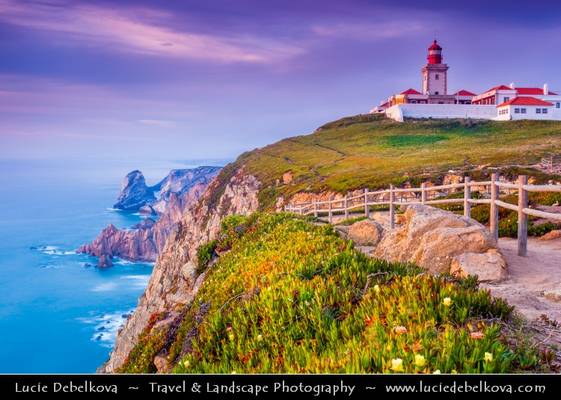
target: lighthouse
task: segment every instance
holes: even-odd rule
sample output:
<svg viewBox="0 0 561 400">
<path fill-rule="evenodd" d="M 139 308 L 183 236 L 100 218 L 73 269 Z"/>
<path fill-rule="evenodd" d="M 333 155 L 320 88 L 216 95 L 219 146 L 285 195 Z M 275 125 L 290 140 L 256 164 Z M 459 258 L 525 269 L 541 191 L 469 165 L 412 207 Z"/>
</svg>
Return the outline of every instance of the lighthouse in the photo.
<svg viewBox="0 0 561 400">
<path fill-rule="evenodd" d="M 428 49 L 427 64 L 422 69 L 422 93 L 431 96 L 440 96 L 447 95 L 447 74 L 448 66 L 443 63 L 442 48 L 435 39 Z"/>
</svg>

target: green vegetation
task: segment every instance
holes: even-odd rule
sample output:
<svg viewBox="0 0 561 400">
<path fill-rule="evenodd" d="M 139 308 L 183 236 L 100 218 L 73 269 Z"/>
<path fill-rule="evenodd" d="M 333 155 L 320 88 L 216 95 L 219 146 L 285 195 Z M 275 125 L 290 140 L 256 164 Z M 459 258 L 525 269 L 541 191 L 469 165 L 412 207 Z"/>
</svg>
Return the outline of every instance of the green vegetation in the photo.
<svg viewBox="0 0 561 400">
<path fill-rule="evenodd" d="M 213 240 L 199 247 L 197 251 L 197 268 L 196 272 L 199 274 L 205 270 L 209 263 L 216 254 L 215 252 L 217 245 L 217 241 Z"/>
<path fill-rule="evenodd" d="M 208 270 L 206 279 L 191 305 L 176 312 L 179 317 L 171 324 L 158 326 L 158 322 L 170 316 L 155 315 L 123 367 L 121 372 L 154 372 L 153 355 L 164 354 L 177 373 L 288 372 L 385 372 L 505 372 L 542 369 L 537 349 L 508 336 L 502 328 L 511 324 L 511 309 L 503 300 L 492 298 L 488 292 L 479 290 L 475 279 L 456 280 L 446 276 L 437 277 L 424 274 L 414 265 L 385 262 L 368 258 L 338 236 L 330 226 L 316 226 L 307 219 L 288 214 L 255 214 L 248 217 L 233 216 L 225 219 L 215 246 L 221 257 Z"/>
<path fill-rule="evenodd" d="M 500 121 L 440 120 L 414 120 L 398 123 L 377 115 L 357 115 L 326 124 L 310 135 L 288 138 L 260 149 L 245 153 L 229 168 L 223 172 L 224 178 L 240 165 L 245 165 L 245 170 L 255 175 L 263 184 L 259 195 L 260 205 L 265 209 L 271 207 L 278 196 L 289 196 L 300 191 L 317 191 L 329 189 L 341 192 L 364 187 L 374 188 L 385 187 L 391 183 L 399 186 L 405 182 L 430 178 L 436 182 L 450 169 L 468 169 L 473 178 L 486 178 L 488 174 L 476 167 L 483 165 L 491 166 L 530 165 L 539 162 L 545 154 L 561 152 L 561 123 L 553 121 Z M 531 169 L 516 167 L 507 168 L 506 173 L 515 174 L 525 172 L 531 175 L 546 175 Z M 290 171 L 294 177 L 289 185 L 282 184 L 282 174 Z"/>
</svg>

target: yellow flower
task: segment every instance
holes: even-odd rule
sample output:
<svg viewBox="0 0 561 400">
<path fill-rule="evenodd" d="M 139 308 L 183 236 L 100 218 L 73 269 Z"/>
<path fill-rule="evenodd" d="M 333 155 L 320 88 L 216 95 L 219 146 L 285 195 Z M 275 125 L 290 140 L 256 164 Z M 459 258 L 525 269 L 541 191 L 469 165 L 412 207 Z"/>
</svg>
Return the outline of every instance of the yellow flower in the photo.
<svg viewBox="0 0 561 400">
<path fill-rule="evenodd" d="M 229 340 L 233 341 L 234 339 L 234 334 L 232 333 L 231 332 L 228 336 Z"/>
<path fill-rule="evenodd" d="M 453 374 L 458 374 L 457 370 L 454 369 L 450 372 Z"/>
<path fill-rule="evenodd" d="M 190 366 L 190 362 L 189 360 L 185 360 L 183 363 L 183 364 L 185 368 L 189 368 Z"/>
<path fill-rule="evenodd" d="M 257 337 L 257 341 L 260 342 L 263 340 L 263 337 L 260 333 Z"/>
<path fill-rule="evenodd" d="M 424 367 L 426 363 L 425 357 L 421 355 L 417 354 L 416 356 L 415 354 L 415 366 L 419 367 L 420 368 Z"/>
<path fill-rule="evenodd" d="M 377 293 L 381 292 L 380 291 L 380 288 L 378 284 L 377 283 L 374 287 L 374 291 Z"/>
<path fill-rule="evenodd" d="M 441 371 L 438 369 L 434 371 L 433 374 L 441 374 Z"/>
<path fill-rule="evenodd" d="M 445 297 L 442 302 L 444 306 L 449 307 L 452 303 L 452 299 L 449 297 Z"/>
<path fill-rule="evenodd" d="M 485 362 L 492 362 L 493 360 L 493 354 L 488 352 L 485 352 L 484 359 Z"/>
<path fill-rule="evenodd" d="M 403 372 L 403 360 L 399 358 L 397 358 L 391 360 L 391 370 L 395 372 Z"/>
</svg>

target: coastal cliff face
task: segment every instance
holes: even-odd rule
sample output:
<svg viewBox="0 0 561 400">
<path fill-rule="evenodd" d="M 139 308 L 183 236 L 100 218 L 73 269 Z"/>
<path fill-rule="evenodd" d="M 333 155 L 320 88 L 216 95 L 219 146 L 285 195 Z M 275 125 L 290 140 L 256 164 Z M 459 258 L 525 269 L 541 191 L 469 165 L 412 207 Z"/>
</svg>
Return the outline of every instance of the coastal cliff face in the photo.
<svg viewBox="0 0 561 400">
<path fill-rule="evenodd" d="M 156 214 L 160 215 L 164 213 L 171 198 L 175 195 L 181 197 L 194 186 L 201 184 L 206 185 L 214 178 L 221 168 L 212 166 L 202 166 L 197 168 L 187 169 L 179 169 L 171 170 L 167 176 L 154 186 L 147 186 L 145 179 L 141 171 L 137 170 L 130 172 L 123 180 L 120 193 L 116 202 L 114 208 L 125 211 L 139 211 L 145 214 Z"/>
<path fill-rule="evenodd" d="M 110 225 L 103 230 L 93 242 L 84 245 L 76 250 L 80 253 L 84 253 L 99 257 L 98 266 L 103 267 L 110 266 L 110 261 L 113 257 L 117 257 L 133 261 L 155 261 L 158 255 L 163 249 L 168 237 L 176 228 L 182 217 L 184 209 L 197 202 L 208 185 L 221 169 L 217 167 L 201 167 L 191 170 L 174 170 L 163 180 L 151 189 L 158 189 L 160 200 L 150 205 L 146 204 L 142 207 L 150 207 L 162 212 L 157 221 L 149 218 L 129 229 L 118 229 L 114 225 Z M 131 194 L 131 190 L 122 190 L 119 197 L 120 201 L 126 198 L 125 193 Z M 144 182 L 144 178 L 140 179 L 136 173 L 135 182 Z M 132 172 L 124 180 L 128 182 Z M 130 185 L 123 185 L 130 189 Z"/>
<path fill-rule="evenodd" d="M 135 170 L 126 175 L 121 184 L 121 191 L 116 203 L 114 204 L 114 208 L 126 211 L 136 211 L 145 205 L 155 200 L 154 191 L 149 187 L 146 184 L 145 178 L 141 171 Z"/>
<path fill-rule="evenodd" d="M 171 323 L 177 316 L 176 310 L 191 302 L 204 278 L 204 274 L 197 275 L 195 263 L 197 250 L 200 245 L 216 237 L 220 229 L 220 223 L 224 216 L 235 214 L 247 215 L 257 210 L 259 205 L 258 194 L 260 183 L 253 175 L 244 173 L 243 167 L 232 171 L 224 171 L 208 185 L 198 202 L 191 203 L 186 207 L 175 231 L 171 233 L 163 250 L 159 255 L 148 285 L 135 311 L 118 334 L 114 349 L 108 362 L 101 368 L 101 372 L 116 372 L 123 363 L 137 342 L 140 334 L 147 326 L 152 316 L 165 313 L 168 318 L 158 323 Z"/>
</svg>

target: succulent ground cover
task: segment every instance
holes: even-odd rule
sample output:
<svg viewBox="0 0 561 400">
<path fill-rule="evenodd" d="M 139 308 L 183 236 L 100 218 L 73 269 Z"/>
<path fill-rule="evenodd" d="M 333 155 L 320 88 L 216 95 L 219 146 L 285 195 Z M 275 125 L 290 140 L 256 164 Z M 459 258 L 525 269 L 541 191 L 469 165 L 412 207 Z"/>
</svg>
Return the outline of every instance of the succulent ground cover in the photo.
<svg viewBox="0 0 561 400">
<path fill-rule="evenodd" d="M 447 276 L 432 276 L 415 266 L 371 259 L 353 248 L 353 244 L 340 238 L 330 226 L 318 226 L 306 219 L 287 214 L 256 213 L 248 217 L 232 216 L 224 220 L 222 232 L 213 244 L 205 249 L 202 258 L 206 267 L 200 267 L 207 275 L 193 302 L 178 312 L 175 323 L 159 326 L 158 322 L 167 318 L 166 314 L 155 314 L 121 371 L 126 372 L 155 372 L 154 357 L 158 354 L 165 358 L 175 373 L 217 373 L 315 373 L 341 372 L 346 373 L 455 373 L 541 371 L 549 369 L 547 355 L 518 334 L 512 308 L 503 301 L 478 288 L 477 280 L 470 278 L 460 280 Z M 208 264 L 209 248 L 221 257 Z"/>
</svg>

